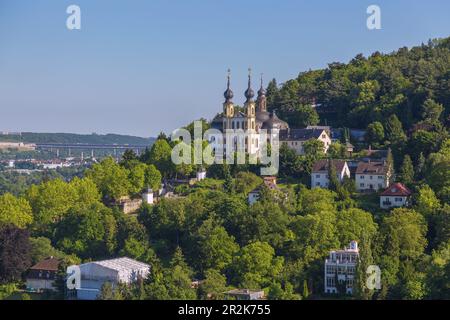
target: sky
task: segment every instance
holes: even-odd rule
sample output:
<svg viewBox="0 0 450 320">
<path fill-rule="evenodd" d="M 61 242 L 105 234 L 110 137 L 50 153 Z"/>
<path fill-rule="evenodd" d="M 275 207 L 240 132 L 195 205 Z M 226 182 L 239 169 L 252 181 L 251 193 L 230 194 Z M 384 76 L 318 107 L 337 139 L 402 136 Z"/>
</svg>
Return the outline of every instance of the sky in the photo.
<svg viewBox="0 0 450 320">
<path fill-rule="evenodd" d="M 209 119 L 222 110 L 227 70 L 231 69 L 235 104 L 243 104 L 248 68 L 252 68 L 254 88 L 258 86 L 259 76 L 262 72 L 266 83 L 274 77 L 280 83 L 297 76 L 299 72 L 324 67 L 331 62 L 347 62 L 359 53 L 370 55 L 373 51 L 391 52 L 401 47 L 419 45 L 429 39 L 450 36 L 450 0 L 347 0 L 343 1 L 325 0 L 131 0 L 0 0 L 0 131 L 15 131 L 131 134 L 146 137 L 155 136 L 161 131 L 169 132 L 201 117 Z M 377 4 L 381 10 L 381 30 L 369 30 L 366 25 L 367 6 Z M 66 27 L 67 7 L 74 4 L 81 8 L 81 30 L 70 30 Z"/>
</svg>

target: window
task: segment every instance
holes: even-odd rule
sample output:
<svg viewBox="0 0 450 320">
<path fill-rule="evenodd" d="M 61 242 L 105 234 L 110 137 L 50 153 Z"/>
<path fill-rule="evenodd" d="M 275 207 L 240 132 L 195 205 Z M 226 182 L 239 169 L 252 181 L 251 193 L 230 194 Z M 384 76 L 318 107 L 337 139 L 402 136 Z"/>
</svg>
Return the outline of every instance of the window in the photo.
<svg viewBox="0 0 450 320">
<path fill-rule="evenodd" d="M 316 182 L 316 186 L 320 186 L 320 182 Z"/>
<path fill-rule="evenodd" d="M 378 176 L 379 181 L 380 180 L 383 179 L 383 176 Z"/>
<path fill-rule="evenodd" d="M 360 179 L 364 179 L 365 178 L 362 174 L 360 177 Z"/>
<path fill-rule="evenodd" d="M 373 178 L 373 176 L 370 176 L 370 180 L 374 179 Z"/>
<path fill-rule="evenodd" d="M 317 173 L 316 178 L 320 178 L 320 174 L 318 174 Z"/>
<path fill-rule="evenodd" d="M 360 187 L 364 187 L 364 183 L 360 183 Z"/>
<path fill-rule="evenodd" d="M 393 201 L 398 202 L 402 202 L 402 198 L 395 198 L 395 200 Z"/>
</svg>

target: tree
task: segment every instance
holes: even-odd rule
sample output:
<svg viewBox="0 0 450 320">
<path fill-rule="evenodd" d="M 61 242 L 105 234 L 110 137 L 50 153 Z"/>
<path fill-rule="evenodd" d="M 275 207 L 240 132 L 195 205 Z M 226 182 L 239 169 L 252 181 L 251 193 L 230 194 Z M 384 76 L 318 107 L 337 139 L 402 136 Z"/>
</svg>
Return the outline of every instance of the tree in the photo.
<svg viewBox="0 0 450 320">
<path fill-rule="evenodd" d="M 160 139 L 155 142 L 152 147 L 150 151 L 150 155 L 149 164 L 155 165 L 158 170 L 165 176 L 169 176 L 174 173 L 174 165 L 172 162 L 171 157 L 172 149 L 169 144 L 165 139 Z"/>
<path fill-rule="evenodd" d="M 210 269 L 205 272 L 205 279 L 200 283 L 198 293 L 200 299 L 209 300 L 220 300 L 224 299 L 224 293 L 227 289 L 226 277 L 218 271 L 214 269 Z"/>
<path fill-rule="evenodd" d="M 102 285 L 99 296 L 96 298 L 99 300 L 124 300 L 124 299 L 120 292 L 117 288 L 113 288 L 112 284 L 110 282 L 106 282 Z"/>
<path fill-rule="evenodd" d="M 249 172 L 239 172 L 236 176 L 236 181 L 235 185 L 236 191 L 238 194 L 242 194 L 246 195 L 251 191 L 253 190 L 263 182 L 263 180 L 259 177 L 253 173 Z"/>
<path fill-rule="evenodd" d="M 229 236 L 225 228 L 219 225 L 214 221 L 216 217 L 212 216 L 209 219 L 205 220 L 196 233 L 198 253 L 198 265 L 200 266 L 200 270 L 215 269 L 219 271 L 225 270 L 232 261 L 233 256 L 239 251 L 239 247 L 235 242 L 233 236 Z"/>
<path fill-rule="evenodd" d="M 433 99 L 427 99 L 424 103 L 422 107 L 422 119 L 431 124 L 434 124 L 439 123 L 439 119 L 444 109 L 443 105 L 435 102 Z"/>
<path fill-rule="evenodd" d="M 110 209 L 102 205 L 94 205 L 79 212 L 75 209 L 71 209 L 64 218 L 56 227 L 55 234 L 55 239 L 56 247 L 61 250 L 70 254 L 75 254 L 83 259 L 94 258 L 109 256 L 113 253 L 116 247 L 116 236 L 117 228 L 115 219 Z"/>
<path fill-rule="evenodd" d="M 32 223 L 33 219 L 31 206 L 29 204 L 25 199 L 21 198 L 17 198 L 9 193 L 0 196 L 0 226 L 5 225 L 12 224 L 20 228 L 25 228 Z"/>
<path fill-rule="evenodd" d="M 118 200 L 122 197 L 127 196 L 132 187 L 128 177 L 129 177 L 129 171 L 118 164 L 115 161 L 111 156 L 103 160 L 99 163 L 94 164 L 91 169 L 87 170 L 86 176 L 93 180 L 105 199 Z"/>
<path fill-rule="evenodd" d="M 21 229 L 13 225 L 5 225 L 0 227 L 0 283 L 6 283 L 20 280 L 22 273 L 26 271 L 31 265 L 30 247 L 29 238 L 29 233 L 27 230 Z"/>
<path fill-rule="evenodd" d="M 324 145 L 322 141 L 315 139 L 311 139 L 303 143 L 303 148 L 306 155 L 316 160 L 324 156 Z"/>
<path fill-rule="evenodd" d="M 233 265 L 234 275 L 234 283 L 243 287 L 254 289 L 260 288 L 269 283 L 271 279 L 276 276 L 281 272 L 284 261 L 282 257 L 275 257 L 275 250 L 267 243 L 258 241 L 249 244 L 242 248 L 239 254 L 235 258 Z"/>
<path fill-rule="evenodd" d="M 395 114 L 392 114 L 387 120 L 385 127 L 386 136 L 390 143 L 396 145 L 394 144 L 402 143 L 406 141 L 406 136 L 403 130 L 402 124 Z"/>
<path fill-rule="evenodd" d="M 320 122 L 319 116 L 315 109 L 308 105 L 296 104 L 293 106 L 293 110 L 292 114 L 287 115 L 287 118 L 292 126 L 299 127 L 306 127 L 310 125 L 316 125 Z"/>
<path fill-rule="evenodd" d="M 401 167 L 399 171 L 399 181 L 407 185 L 410 185 L 414 180 L 414 169 L 412 161 L 409 155 L 405 155 L 402 166 Z"/>
<path fill-rule="evenodd" d="M 120 166 L 121 165 L 128 169 L 132 169 L 130 168 L 132 167 L 134 162 L 138 160 L 138 158 L 135 152 L 131 149 L 126 149 L 128 150 L 125 150 L 122 156 L 122 158 L 120 162 Z"/>
<path fill-rule="evenodd" d="M 346 146 L 338 142 L 333 142 L 329 147 L 327 152 L 329 157 L 332 159 L 346 158 Z"/>
<path fill-rule="evenodd" d="M 28 191 L 26 196 L 33 210 L 34 222 L 34 226 L 39 230 L 43 230 L 48 229 L 48 225 L 59 221 L 74 204 L 74 200 L 76 199 L 73 186 L 59 179 L 49 181 L 36 185 L 32 185 Z"/>
<path fill-rule="evenodd" d="M 300 300 L 301 298 L 302 297 L 298 294 L 294 293 L 294 289 L 291 283 L 287 282 L 285 284 L 283 289 L 283 287 L 281 283 L 277 282 L 273 282 L 269 288 L 268 293 L 268 299 L 271 300 Z"/>
<path fill-rule="evenodd" d="M 153 189 L 154 190 L 158 190 L 161 188 L 161 184 L 162 176 L 158 169 L 153 165 L 148 165 L 145 172 L 145 185 Z"/>
<path fill-rule="evenodd" d="M 366 133 L 366 138 L 367 142 L 372 143 L 382 143 L 385 137 L 384 129 L 382 123 L 377 121 L 368 125 Z"/>
<path fill-rule="evenodd" d="M 329 160 L 328 163 L 328 168 L 329 188 L 332 191 L 338 191 L 339 187 L 340 189 L 340 184 L 337 173 L 336 168 L 332 160 Z"/>
<path fill-rule="evenodd" d="M 415 210 L 427 218 L 435 214 L 441 205 L 439 200 L 436 196 L 433 190 L 427 185 L 422 185 L 424 186 L 419 187 L 414 197 L 414 206 Z"/>
<path fill-rule="evenodd" d="M 136 195 L 141 193 L 145 187 L 147 166 L 146 164 L 138 162 L 137 164 L 133 165 L 132 166 L 128 172 L 129 172 L 129 179 L 130 185 L 129 192 Z"/>
</svg>

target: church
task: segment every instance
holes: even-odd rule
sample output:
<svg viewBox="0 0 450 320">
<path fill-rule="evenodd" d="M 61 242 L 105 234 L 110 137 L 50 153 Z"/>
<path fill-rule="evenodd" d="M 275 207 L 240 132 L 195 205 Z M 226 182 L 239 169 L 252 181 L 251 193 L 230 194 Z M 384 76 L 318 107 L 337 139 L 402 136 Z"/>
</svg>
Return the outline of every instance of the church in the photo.
<svg viewBox="0 0 450 320">
<path fill-rule="evenodd" d="M 243 110 L 239 110 L 236 106 L 233 101 L 234 94 L 231 88 L 230 71 L 228 69 L 227 87 L 224 94 L 223 112 L 215 117 L 211 123 L 211 128 L 216 130 L 222 134 L 211 134 L 208 138 L 209 142 L 216 154 L 226 154 L 227 143 L 225 133 L 230 133 L 234 141 L 228 143 L 228 147 L 234 148 L 231 152 L 237 151 L 241 142 L 246 154 L 260 156 L 266 138 L 268 143 L 273 144 L 275 140 L 279 141 L 279 145 L 285 143 L 299 154 L 304 154 L 303 143 L 311 139 L 317 139 L 323 142 L 324 146 L 324 151 L 326 153 L 331 143 L 330 133 L 325 129 L 321 127 L 314 127 L 303 129 L 290 129 L 288 123 L 278 118 L 275 111 L 268 112 L 267 107 L 266 91 L 263 86 L 263 81 L 261 76 L 260 87 L 255 101 L 255 94 L 252 88 L 251 70 L 249 68 L 248 82 L 248 86 L 244 94 L 245 100 Z"/>
</svg>

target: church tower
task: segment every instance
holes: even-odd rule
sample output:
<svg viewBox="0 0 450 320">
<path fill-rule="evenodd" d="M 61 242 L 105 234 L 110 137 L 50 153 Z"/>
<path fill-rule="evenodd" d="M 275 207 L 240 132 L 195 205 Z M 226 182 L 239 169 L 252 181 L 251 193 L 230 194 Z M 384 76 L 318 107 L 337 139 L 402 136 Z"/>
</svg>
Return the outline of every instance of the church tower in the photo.
<svg viewBox="0 0 450 320">
<path fill-rule="evenodd" d="M 258 91 L 257 104 L 257 112 L 267 112 L 267 103 L 266 94 L 265 90 L 263 86 L 263 80 L 262 75 L 261 73 L 260 88 Z"/>
<path fill-rule="evenodd" d="M 231 72 L 229 68 L 228 70 L 227 83 L 227 88 L 225 92 L 224 93 L 225 102 L 223 104 L 223 110 L 224 114 L 223 127 L 224 130 L 232 128 L 231 123 L 232 119 L 234 116 L 234 105 L 232 101 L 232 99 L 234 95 L 231 89 L 230 88 L 230 74 Z"/>
<path fill-rule="evenodd" d="M 246 91 L 245 92 L 246 101 L 244 104 L 244 106 L 246 110 L 246 128 L 248 131 L 255 130 L 256 116 L 255 103 L 253 99 L 254 95 L 254 91 L 251 87 L 251 69 L 249 69 L 248 82 L 248 87 Z"/>
</svg>

